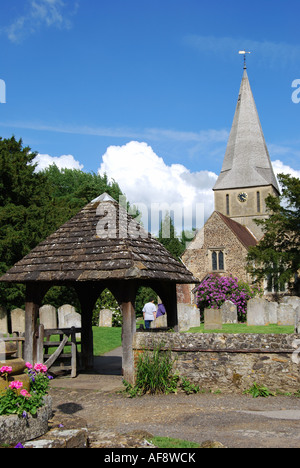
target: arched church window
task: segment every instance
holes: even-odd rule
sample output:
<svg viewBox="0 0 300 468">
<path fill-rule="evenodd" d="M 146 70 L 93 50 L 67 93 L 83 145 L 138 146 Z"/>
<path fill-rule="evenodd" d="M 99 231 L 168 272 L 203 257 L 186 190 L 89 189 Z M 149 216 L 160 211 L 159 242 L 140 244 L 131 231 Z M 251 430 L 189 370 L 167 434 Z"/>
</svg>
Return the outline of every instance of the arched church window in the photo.
<svg viewBox="0 0 300 468">
<path fill-rule="evenodd" d="M 215 251 L 213 252 L 212 253 L 212 267 L 213 271 L 217 271 L 218 269 L 217 254 Z"/>
<path fill-rule="evenodd" d="M 219 270 L 224 270 L 224 255 L 222 251 L 220 251 L 218 256 L 219 262 Z"/>
</svg>

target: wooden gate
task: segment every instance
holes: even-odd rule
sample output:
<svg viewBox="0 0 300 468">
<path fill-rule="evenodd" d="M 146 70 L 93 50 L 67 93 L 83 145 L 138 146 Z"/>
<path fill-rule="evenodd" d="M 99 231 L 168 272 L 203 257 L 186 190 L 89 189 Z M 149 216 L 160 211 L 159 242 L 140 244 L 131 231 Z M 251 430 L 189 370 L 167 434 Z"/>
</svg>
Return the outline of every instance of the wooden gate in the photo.
<svg viewBox="0 0 300 468">
<path fill-rule="evenodd" d="M 81 328 L 77 328 L 49 329 L 45 330 L 43 325 L 39 326 L 37 345 L 37 361 L 45 364 L 50 372 L 55 373 L 63 371 L 71 371 L 71 377 L 74 378 L 77 374 L 79 353 L 77 347 L 82 342 L 77 340 L 76 334 L 81 334 Z M 59 337 L 59 341 L 51 341 L 51 336 Z M 57 348 L 53 353 L 49 353 L 49 348 L 53 348 Z M 66 359 L 70 360 L 70 365 L 66 365 L 65 362 Z M 65 347 L 71 347 L 71 351 L 65 351 Z M 60 365 L 58 366 L 58 361 L 60 361 Z"/>
</svg>

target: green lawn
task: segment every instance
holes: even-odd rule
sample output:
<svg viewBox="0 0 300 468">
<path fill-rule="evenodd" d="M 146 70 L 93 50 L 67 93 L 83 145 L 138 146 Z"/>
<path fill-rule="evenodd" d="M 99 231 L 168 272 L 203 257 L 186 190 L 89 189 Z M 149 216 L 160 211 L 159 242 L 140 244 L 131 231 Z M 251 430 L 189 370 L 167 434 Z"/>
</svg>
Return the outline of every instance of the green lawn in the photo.
<svg viewBox="0 0 300 468">
<path fill-rule="evenodd" d="M 230 333 L 234 334 L 241 333 L 258 333 L 275 334 L 286 333 L 290 334 L 294 333 L 294 326 L 278 326 L 277 324 L 273 324 L 266 326 L 247 326 L 247 324 L 224 324 L 222 329 L 218 330 L 204 330 L 204 323 L 199 327 L 191 328 L 187 333 Z M 122 328 L 118 327 L 114 327 L 110 328 L 106 327 L 93 327 L 94 356 L 99 356 L 116 348 L 121 346 L 122 344 L 121 338 Z M 58 336 L 52 336 L 50 340 L 55 341 L 59 340 Z M 55 348 L 50 348 L 49 353 L 55 352 Z M 64 352 L 68 352 L 68 347 L 66 347 Z M 80 346 L 78 348 L 80 352 Z"/>
<path fill-rule="evenodd" d="M 264 326 L 247 326 L 247 323 L 240 323 L 238 324 L 223 324 L 222 329 L 216 330 L 204 330 L 204 323 L 199 327 L 195 327 L 190 329 L 187 333 L 230 333 L 234 334 L 243 333 L 272 334 L 290 334 L 294 333 L 294 326 L 280 326 L 276 324 L 272 324 Z"/>
<path fill-rule="evenodd" d="M 93 327 L 93 333 L 94 353 L 95 357 L 103 354 L 122 345 L 121 340 L 122 327 L 114 327 L 110 328 L 106 327 Z"/>
</svg>

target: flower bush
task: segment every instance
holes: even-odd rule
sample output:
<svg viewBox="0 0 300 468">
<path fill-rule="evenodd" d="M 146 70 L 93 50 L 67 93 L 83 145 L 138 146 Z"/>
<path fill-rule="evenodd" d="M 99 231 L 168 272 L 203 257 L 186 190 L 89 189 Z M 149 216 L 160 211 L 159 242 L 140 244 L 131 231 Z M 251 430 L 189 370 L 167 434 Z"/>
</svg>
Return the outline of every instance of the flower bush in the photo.
<svg viewBox="0 0 300 468">
<path fill-rule="evenodd" d="M 220 308 L 225 301 L 229 300 L 237 306 L 238 317 L 239 321 L 246 321 L 247 303 L 248 300 L 261 293 L 260 288 L 256 286 L 251 287 L 248 283 L 239 282 L 237 278 L 231 277 L 220 277 L 211 275 L 199 285 L 197 293 L 197 304 L 202 312 L 205 308 Z"/>
<path fill-rule="evenodd" d="M 28 373 L 30 380 L 30 392 L 23 388 L 23 382 L 19 381 L 15 381 L 9 382 L 9 376 L 12 372 L 12 368 L 8 366 L 4 366 L 0 368 L 0 376 L 6 380 L 7 385 L 5 390 L 0 393 L 0 415 L 7 415 L 16 414 L 21 417 L 26 418 L 28 414 L 35 415 L 40 407 L 44 405 L 44 397 L 48 392 L 49 382 L 52 377 L 47 374 L 47 367 L 42 364 L 37 364 L 33 367 L 30 363 L 26 363 L 26 373 Z"/>
</svg>

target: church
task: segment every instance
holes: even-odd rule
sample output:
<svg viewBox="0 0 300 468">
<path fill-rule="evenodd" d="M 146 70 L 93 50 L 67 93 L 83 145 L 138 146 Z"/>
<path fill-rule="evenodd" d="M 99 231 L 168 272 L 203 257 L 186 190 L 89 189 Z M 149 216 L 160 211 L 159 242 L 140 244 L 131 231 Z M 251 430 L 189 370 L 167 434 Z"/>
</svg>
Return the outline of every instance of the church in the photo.
<svg viewBox="0 0 300 468">
<path fill-rule="evenodd" d="M 268 217 L 265 201 L 268 195 L 279 196 L 279 187 L 274 173 L 247 73 L 247 68 L 245 63 L 236 109 L 221 172 L 213 188 L 214 194 L 214 211 L 207 221 L 202 229 L 198 231 L 195 237 L 182 256 L 182 260 L 185 265 L 201 283 L 209 274 L 218 274 L 223 277 L 231 275 L 241 280 L 251 283 L 251 279 L 246 271 L 246 259 L 249 247 L 256 245 L 264 235 L 261 228 L 255 223 L 254 219 L 262 219 Z"/>
</svg>

